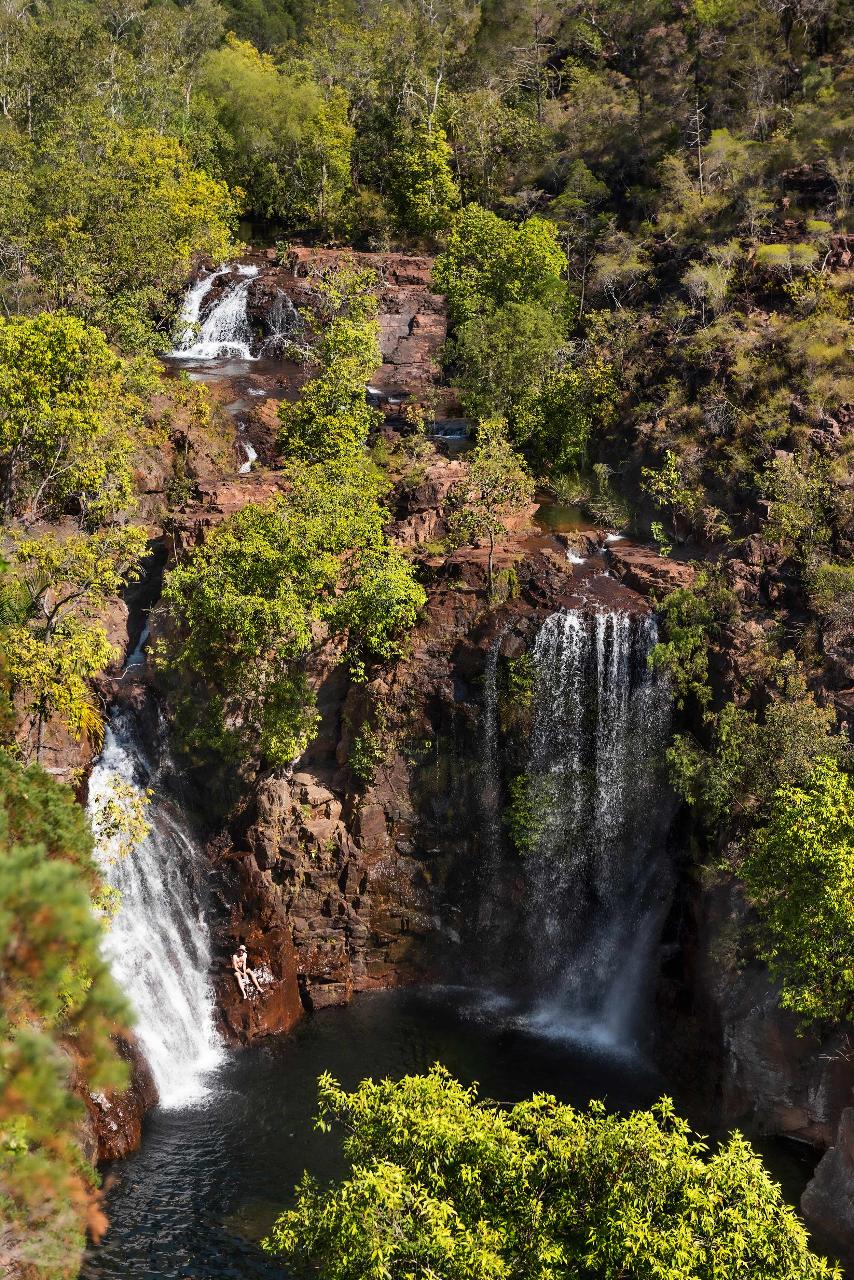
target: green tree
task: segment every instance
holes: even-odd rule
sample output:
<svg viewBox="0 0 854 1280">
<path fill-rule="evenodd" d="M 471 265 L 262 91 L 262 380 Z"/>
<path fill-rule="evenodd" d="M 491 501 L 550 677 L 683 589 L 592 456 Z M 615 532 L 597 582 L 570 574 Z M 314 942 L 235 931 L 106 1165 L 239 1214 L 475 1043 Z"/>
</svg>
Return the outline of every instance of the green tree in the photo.
<svg viewBox="0 0 854 1280">
<path fill-rule="evenodd" d="M 212 105 L 217 128 L 213 146 L 223 175 L 233 184 L 245 189 L 251 209 L 260 216 L 275 218 L 290 228 L 317 227 L 327 235 L 340 224 L 352 187 L 350 168 L 353 131 L 347 120 L 347 103 L 344 94 L 335 89 L 325 92 L 296 61 L 282 70 L 268 54 L 259 53 L 251 43 L 229 35 L 224 46 L 208 54 L 200 73 L 200 92 Z"/>
<path fill-rule="evenodd" d="M 320 1273 L 332 1280 L 525 1280 L 570 1276 L 583 1280 L 653 1280 L 713 1280 L 720 1276 L 761 1275 L 768 1280 L 815 1280 L 840 1274 L 810 1251 L 805 1230 L 747 1142 L 736 1133 L 712 1153 L 675 1114 L 669 1099 L 627 1116 L 609 1115 L 599 1102 L 580 1112 L 543 1093 L 508 1109 L 480 1099 L 437 1065 L 428 1075 L 376 1083 L 368 1079 L 348 1094 L 328 1075 L 320 1078 L 319 1127 L 342 1125 L 348 1170 L 343 1179 L 324 1190 L 306 1174 L 298 1187 L 296 1207 L 280 1216 L 264 1246 L 307 1275 Z"/>
<path fill-rule="evenodd" d="M 854 615 L 854 562 L 845 563 L 820 563 L 813 566 L 808 573 L 808 588 L 811 607 L 822 617 L 833 623 L 849 624 Z"/>
<path fill-rule="evenodd" d="M 435 260 L 433 274 L 435 285 L 447 298 L 453 323 L 460 324 L 477 314 L 498 308 L 508 303 L 537 304 L 569 319 L 569 294 L 563 277 L 566 263 L 555 225 L 537 217 L 529 218 L 517 227 L 475 204 L 469 204 L 459 213 L 448 236 L 447 248 Z"/>
<path fill-rule="evenodd" d="M 810 459 L 782 453 L 770 462 L 760 477 L 761 490 L 771 499 L 765 534 L 768 541 L 779 544 L 787 553 L 806 559 L 826 545 L 829 539 L 828 514 L 830 495 L 826 466 L 820 459 Z"/>
<path fill-rule="evenodd" d="M 514 408 L 513 432 L 516 443 L 521 447 L 538 473 L 556 479 L 577 473 L 585 462 L 593 433 L 612 422 L 617 394 L 614 370 L 606 355 L 599 353 L 585 354 L 575 363 L 559 358 L 553 367 L 543 368 Z"/>
<path fill-rule="evenodd" d="M 397 211 L 398 223 L 403 230 L 417 236 L 434 235 L 447 229 L 460 203 L 460 195 L 451 168 L 452 153 L 443 129 L 415 127 L 410 130 L 400 131 L 392 158 L 391 196 Z"/>
<path fill-rule="evenodd" d="M 320 369 L 303 387 L 295 402 L 282 401 L 279 412 L 280 422 L 279 447 L 286 458 L 310 462 L 334 462 L 358 456 L 377 417 L 366 401 L 365 386 L 382 361 L 379 340 L 378 306 L 373 273 L 344 266 L 320 281 L 316 288 L 318 316 L 311 318 L 322 327 L 314 355 Z"/>
<path fill-rule="evenodd" d="M 671 528 L 674 537 L 681 541 L 696 520 L 703 506 L 705 495 L 702 486 L 693 483 L 687 468 L 672 449 L 666 449 L 661 465 L 657 468 L 643 467 L 642 472 L 641 487 L 660 509 L 669 513 Z M 667 539 L 657 538 L 662 543 Z M 652 526 L 655 535 L 656 526 Z"/>
<path fill-rule="evenodd" d="M 774 796 L 767 821 L 748 842 L 735 868 L 759 917 L 759 953 L 782 984 L 781 1003 L 811 1021 L 822 1020 L 836 1023 L 851 1017 L 854 1002 L 854 783 L 835 760 L 828 758 L 817 762 L 804 786 L 784 786 Z"/>
<path fill-rule="evenodd" d="M 707 715 L 711 741 L 708 751 L 689 735 L 677 735 L 668 754 L 676 786 L 689 802 L 697 804 L 709 826 L 746 830 L 763 821 L 775 792 L 786 786 L 806 786 L 817 760 L 826 757 L 844 759 L 851 754 L 847 736 L 838 733 L 834 708 L 819 706 L 808 687 L 806 673 L 791 653 L 765 663 L 758 673 L 768 702 L 761 714 L 730 701 L 718 713 Z M 679 686 L 697 680 L 697 672 L 706 662 L 697 656 L 709 642 L 699 634 L 704 625 L 699 612 L 694 615 L 697 631 L 673 629 L 673 648 L 658 645 L 651 656 L 654 663 L 665 665 Z"/>
<path fill-rule="evenodd" d="M 565 336 L 565 324 L 562 318 L 541 305 L 529 302 L 509 302 L 494 310 L 477 313 L 459 325 L 446 348 L 446 360 L 457 371 L 454 381 L 460 390 L 465 411 L 477 420 L 496 415 L 510 419 L 519 404 L 534 397 L 544 369 L 550 368 Z"/>
<path fill-rule="evenodd" d="M 127 1023 L 128 1014 L 99 951 L 102 934 L 90 904 L 100 888 L 91 856 L 92 843 L 84 813 L 71 792 L 35 765 L 25 768 L 0 751 L 0 1215 L 4 1262 L 26 1273 L 71 1280 L 77 1272 L 92 1178 L 80 1145 L 82 1108 L 77 1091 L 81 1086 L 93 1090 L 124 1084 L 126 1075 L 110 1044 L 110 1032 Z"/>
<path fill-rule="evenodd" d="M 577 281 L 579 294 L 578 313 L 580 318 L 584 311 L 588 278 L 595 258 L 598 241 L 610 226 L 610 219 L 601 207 L 608 197 L 608 187 L 595 176 L 582 159 L 576 159 L 570 164 L 562 193 L 548 205 L 547 215 L 558 227 L 565 245 L 568 270 Z"/>
<path fill-rule="evenodd" d="M 141 429 L 142 404 L 130 388 L 128 370 L 109 348 L 103 333 L 67 313 L 43 313 L 32 319 L 0 320 L 0 499 L 5 520 L 17 514 L 30 523 L 50 512 L 76 507 L 83 520 L 99 520 L 129 506 L 133 493 L 132 457 L 135 449 L 134 435 Z"/>
<path fill-rule="evenodd" d="M 650 654 L 650 667 L 666 671 L 677 708 L 683 708 L 691 696 L 703 708 L 711 699 L 711 691 L 708 660 L 710 647 L 720 640 L 724 626 L 738 618 L 738 601 L 719 573 L 699 569 L 692 585 L 669 592 L 659 604 L 657 612 L 661 638 Z"/>
<path fill-rule="evenodd" d="M 475 543 L 484 538 L 488 539 L 488 590 L 491 598 L 494 590 L 493 560 L 496 536 L 504 531 L 506 520 L 526 512 L 532 501 L 534 490 L 533 479 L 523 459 L 513 448 L 507 436 L 504 422 L 500 419 L 491 419 L 479 424 L 477 444 L 468 456 L 466 477 L 453 487 L 448 497 L 448 528 L 451 541 L 459 543 Z"/>
<path fill-rule="evenodd" d="M 18 704 L 27 719 L 27 733 L 21 744 L 25 754 L 40 757 L 46 725 L 55 718 L 78 740 L 85 735 L 98 745 L 103 733 L 102 718 L 91 689 L 91 679 L 120 656 L 97 617 L 99 609 L 127 583 L 139 577 L 139 561 L 146 551 L 145 530 L 131 527 L 113 527 L 88 535 L 76 533 L 63 538 L 50 531 L 36 537 L 15 536 L 5 586 L 0 599 L 0 628 L 6 660 L 6 672 Z"/>
<path fill-rule="evenodd" d="M 187 745 L 231 757 L 251 750 L 275 765 L 291 761 L 305 749 L 317 721 L 303 664 L 317 642 L 318 623 L 347 636 L 349 655 L 358 668 L 369 656 L 392 657 L 426 597 L 415 580 L 410 566 L 382 533 L 388 514 L 378 501 L 384 486 L 366 464 L 352 458 L 338 465 L 297 466 L 290 471 L 288 493 L 264 506 L 250 505 L 215 528 L 204 544 L 168 574 L 163 599 L 165 629 L 158 662 L 171 673 Z"/>
<path fill-rule="evenodd" d="M 126 349 L 157 348 L 169 332 L 177 301 L 196 253 L 221 261 L 230 254 L 238 204 L 225 185 L 193 167 L 181 143 L 152 129 L 127 127 L 95 107 L 70 114 L 32 141 L 6 154 L 7 173 L 0 173 L 0 186 L 14 181 L 22 190 L 23 225 L 4 225 L 4 213 L 0 210 L 0 239 L 20 247 L 22 266 L 50 308 L 62 307 L 101 327 Z"/>
</svg>

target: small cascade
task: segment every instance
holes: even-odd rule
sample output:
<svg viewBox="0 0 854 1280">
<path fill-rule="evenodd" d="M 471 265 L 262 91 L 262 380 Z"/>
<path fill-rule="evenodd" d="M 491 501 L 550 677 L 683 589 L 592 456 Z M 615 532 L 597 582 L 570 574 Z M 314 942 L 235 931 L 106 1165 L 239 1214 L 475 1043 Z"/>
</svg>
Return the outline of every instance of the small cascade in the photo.
<svg viewBox="0 0 854 1280">
<path fill-rule="evenodd" d="M 624 1043 L 633 1038 L 672 880 L 664 846 L 670 806 L 659 773 L 669 720 L 669 695 L 663 681 L 649 671 L 647 657 L 657 638 L 654 618 L 621 612 L 569 610 L 550 615 L 538 633 L 533 650 L 535 669 L 534 709 L 526 781 L 529 805 L 535 817 L 525 868 L 527 948 L 532 981 L 539 995 L 535 1017 L 544 1026 L 573 1024 L 577 1030 L 603 1042 Z"/>
<path fill-rule="evenodd" d="M 276 291 L 265 315 L 265 323 L 269 331 L 261 344 L 260 354 L 267 358 L 292 358 L 303 359 L 309 355 L 310 349 L 306 341 L 306 322 L 290 297 L 282 291 Z"/>
<path fill-rule="evenodd" d="M 119 853 L 116 837 L 100 842 L 96 852 L 103 877 L 119 893 L 121 902 L 104 944 L 112 972 L 129 999 L 136 1016 L 135 1029 L 158 1088 L 163 1107 L 185 1105 L 205 1095 L 204 1076 L 220 1059 L 221 1049 L 215 1029 L 212 991 L 208 976 L 211 960 L 210 939 L 196 882 L 201 855 L 181 812 L 156 792 L 157 772 L 140 751 L 133 717 L 118 712 L 106 731 L 103 749 L 89 782 L 89 808 L 95 822 L 106 806 L 124 803 L 117 783 L 138 793 L 154 789 L 144 814 L 151 830 L 132 852 Z"/>
<path fill-rule="evenodd" d="M 226 287 L 219 298 L 201 319 L 205 299 L 217 279 L 232 272 L 230 267 L 220 268 L 191 285 L 187 292 L 178 323 L 176 348 L 169 354 L 173 359 L 208 361 L 227 356 L 250 360 L 254 358 L 251 351 L 252 332 L 248 317 L 247 304 L 250 284 L 260 270 L 255 265 L 241 265 L 236 268 L 238 279 Z"/>
<path fill-rule="evenodd" d="M 242 438 L 240 443 L 245 455 L 245 461 L 239 466 L 239 474 L 247 474 L 251 472 L 252 466 L 257 459 L 258 455 L 256 450 L 248 439 Z"/>
</svg>

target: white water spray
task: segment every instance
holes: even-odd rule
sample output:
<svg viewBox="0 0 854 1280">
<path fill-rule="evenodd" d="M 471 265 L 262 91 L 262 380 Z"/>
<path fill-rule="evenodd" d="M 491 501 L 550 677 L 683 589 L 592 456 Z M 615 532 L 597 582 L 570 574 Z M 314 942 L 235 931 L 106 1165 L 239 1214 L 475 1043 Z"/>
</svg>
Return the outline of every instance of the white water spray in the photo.
<svg viewBox="0 0 854 1280">
<path fill-rule="evenodd" d="M 669 806 L 660 786 L 658 767 L 669 720 L 669 696 L 660 679 L 648 671 L 647 656 L 657 637 L 654 619 L 616 611 L 569 610 L 550 615 L 540 629 L 533 650 L 535 670 L 534 713 L 526 781 L 536 827 L 525 863 L 528 946 L 539 997 L 531 1023 L 545 1032 L 565 1030 L 601 1044 L 626 1044 L 634 1037 L 670 887 L 670 869 L 663 845 Z"/>
<path fill-rule="evenodd" d="M 248 293 L 251 282 L 260 270 L 255 265 L 241 265 L 236 268 L 238 279 L 224 289 L 221 296 L 207 312 L 200 324 L 204 301 L 216 280 L 231 271 L 228 267 L 220 268 L 192 284 L 187 292 L 177 326 L 178 339 L 175 348 L 170 354 L 174 359 L 207 361 L 229 356 L 247 360 L 254 359 L 250 347 L 252 336 L 247 309 Z"/>
<path fill-rule="evenodd" d="M 253 463 L 257 460 L 258 454 L 249 440 L 245 439 L 241 439 L 240 443 L 245 454 L 246 461 L 239 466 L 239 474 L 247 474 L 251 472 Z"/>
<path fill-rule="evenodd" d="M 151 831 L 133 851 L 120 855 L 114 839 L 101 843 L 95 852 L 104 878 L 121 895 L 121 905 L 105 940 L 105 950 L 114 976 L 130 1000 L 137 1019 L 135 1029 L 164 1107 L 187 1105 L 205 1095 L 204 1075 L 219 1061 L 222 1050 L 214 1025 L 213 997 L 208 975 L 211 960 L 210 939 L 194 880 L 201 855 L 180 812 L 155 792 L 145 812 Z M 115 780 L 139 793 L 156 785 L 157 777 L 137 745 L 132 717 L 118 714 L 106 731 L 103 751 L 92 772 L 89 785 L 90 811 L 96 816 L 106 802 L 116 802 Z"/>
</svg>

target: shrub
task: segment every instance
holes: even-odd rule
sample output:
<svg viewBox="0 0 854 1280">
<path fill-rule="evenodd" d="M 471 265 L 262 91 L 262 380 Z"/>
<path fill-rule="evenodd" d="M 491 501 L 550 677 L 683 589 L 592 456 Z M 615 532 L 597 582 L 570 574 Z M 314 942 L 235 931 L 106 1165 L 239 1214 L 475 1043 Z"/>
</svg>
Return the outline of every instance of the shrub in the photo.
<svg viewBox="0 0 854 1280">
<path fill-rule="evenodd" d="M 842 1021 L 854 1011 L 854 786 L 850 775 L 842 771 L 837 762 L 830 758 L 818 761 L 804 786 L 786 785 L 775 794 L 767 822 L 747 844 L 745 854 L 735 867 L 759 916 L 759 952 L 782 983 L 781 1003 L 809 1020 Z"/>
<path fill-rule="evenodd" d="M 811 607 L 822 617 L 832 622 L 852 624 L 854 617 L 854 563 L 822 563 L 812 568 L 808 575 L 808 588 Z"/>
<path fill-rule="evenodd" d="M 284 1257 L 303 1275 L 321 1274 L 329 1280 L 538 1280 L 546 1276 L 598 1280 L 657 1277 L 688 1280 L 761 1275 L 764 1280 L 817 1280 L 839 1274 L 810 1251 L 805 1230 L 747 1142 L 736 1133 L 713 1152 L 693 1137 L 668 1099 L 628 1116 L 608 1115 L 600 1102 L 581 1112 L 543 1093 L 508 1109 L 481 1099 L 436 1065 L 427 1076 L 363 1083 L 348 1094 L 329 1075 L 321 1077 L 319 1127 L 343 1126 L 347 1174 L 325 1189 L 306 1174 L 297 1189 L 296 1207 L 280 1216 L 263 1247 Z"/>
</svg>

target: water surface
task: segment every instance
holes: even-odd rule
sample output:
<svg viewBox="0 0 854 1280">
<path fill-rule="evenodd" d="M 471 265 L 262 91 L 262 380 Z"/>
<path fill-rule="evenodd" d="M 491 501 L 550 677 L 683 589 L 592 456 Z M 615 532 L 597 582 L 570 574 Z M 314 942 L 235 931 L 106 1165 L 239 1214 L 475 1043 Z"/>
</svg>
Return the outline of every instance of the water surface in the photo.
<svg viewBox="0 0 854 1280">
<path fill-rule="evenodd" d="M 209 1096 L 195 1108 L 157 1110 L 148 1118 L 141 1151 L 113 1168 L 106 1206 L 112 1225 L 102 1245 L 89 1251 L 82 1273 L 84 1280 L 273 1280 L 287 1273 L 256 1246 L 286 1204 L 304 1168 L 325 1179 L 343 1172 L 335 1138 L 313 1130 L 317 1075 L 328 1069 L 350 1088 L 366 1075 L 397 1078 L 441 1061 L 464 1082 L 479 1081 L 484 1095 L 511 1103 L 542 1089 L 580 1106 L 597 1097 L 619 1111 L 647 1105 L 664 1089 L 661 1080 L 637 1061 L 554 1034 L 539 1037 L 515 1026 L 498 1004 L 483 1003 L 462 992 L 434 991 L 363 994 L 349 1006 L 306 1018 L 289 1037 L 229 1057 L 215 1076 Z"/>
</svg>

